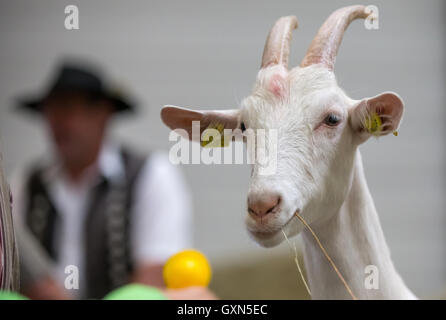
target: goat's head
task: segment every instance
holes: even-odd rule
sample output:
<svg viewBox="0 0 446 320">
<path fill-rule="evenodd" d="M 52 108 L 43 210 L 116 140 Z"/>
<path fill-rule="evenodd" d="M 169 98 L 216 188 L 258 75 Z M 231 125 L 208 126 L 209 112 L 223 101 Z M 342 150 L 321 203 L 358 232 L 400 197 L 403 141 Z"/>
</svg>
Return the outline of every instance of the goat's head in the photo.
<svg viewBox="0 0 446 320">
<path fill-rule="evenodd" d="M 212 122 L 223 123 L 227 129 L 277 129 L 277 169 L 274 175 L 261 175 L 258 171 L 258 165 L 254 163 L 247 203 L 247 227 L 252 237 L 263 246 L 275 246 L 283 240 L 282 230 L 290 237 L 302 231 L 302 226 L 295 217 L 295 212 L 299 211 L 309 223 L 320 221 L 330 216 L 339 210 L 351 185 L 356 148 L 372 135 L 384 135 L 397 130 L 403 111 L 403 103 L 399 96 L 389 92 L 370 98 L 355 100 L 348 97 L 338 86 L 333 72 L 336 55 L 345 30 L 354 19 L 368 17 L 364 6 L 352 6 L 337 10 L 329 16 L 318 32 L 300 65 L 288 71 L 288 58 L 292 30 L 298 26 L 295 16 L 281 17 L 271 30 L 266 41 L 261 66 L 252 94 L 244 99 L 239 110 L 213 111 L 196 111 L 170 106 L 162 108 L 161 116 L 166 125 L 173 129 L 182 128 L 190 132 L 192 121 L 200 121 L 202 131 Z M 372 124 L 368 121 L 378 121 Z"/>
</svg>

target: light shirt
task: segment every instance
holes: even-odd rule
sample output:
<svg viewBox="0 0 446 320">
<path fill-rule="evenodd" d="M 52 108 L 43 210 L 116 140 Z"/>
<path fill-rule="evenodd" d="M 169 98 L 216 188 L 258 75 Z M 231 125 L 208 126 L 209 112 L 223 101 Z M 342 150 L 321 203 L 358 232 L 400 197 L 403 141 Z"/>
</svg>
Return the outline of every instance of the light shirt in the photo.
<svg viewBox="0 0 446 320">
<path fill-rule="evenodd" d="M 191 202 L 188 190 L 179 169 L 170 163 L 167 154 L 160 152 L 152 152 L 144 164 L 136 181 L 130 229 L 132 261 L 135 266 L 148 263 L 164 263 L 169 256 L 192 245 L 192 231 Z M 66 277 L 65 268 L 70 265 L 76 266 L 79 271 L 79 290 L 70 290 L 70 294 L 78 298 L 82 297 L 85 292 L 85 274 L 84 237 L 83 228 L 89 206 L 91 191 L 99 180 L 99 172 L 107 179 L 120 181 L 125 178 L 125 168 L 118 148 L 111 144 L 104 144 L 96 164 L 87 169 L 81 180 L 74 185 L 56 163 L 43 172 L 43 180 L 52 201 L 59 215 L 58 223 L 55 227 L 55 241 L 58 259 L 55 269 L 56 278 L 63 287 Z M 23 223 L 27 196 L 23 193 L 28 176 L 18 175 L 12 179 L 13 205 L 13 211 L 15 218 L 19 223 Z"/>
</svg>

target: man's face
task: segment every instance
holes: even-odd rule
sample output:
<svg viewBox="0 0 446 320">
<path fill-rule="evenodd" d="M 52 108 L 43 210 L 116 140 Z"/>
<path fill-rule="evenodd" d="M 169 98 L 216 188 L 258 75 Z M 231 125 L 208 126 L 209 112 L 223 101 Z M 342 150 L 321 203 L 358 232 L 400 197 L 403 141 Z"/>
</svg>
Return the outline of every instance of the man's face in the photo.
<svg viewBox="0 0 446 320">
<path fill-rule="evenodd" d="M 103 99 L 92 99 L 84 94 L 72 92 L 68 93 L 61 93 L 50 96 L 43 104 L 43 114 L 48 124 L 57 152 L 63 162 L 67 164 L 83 164 L 87 161 L 90 161 L 96 156 L 103 138 L 107 122 L 112 112 L 112 107 L 110 103 Z"/>
</svg>

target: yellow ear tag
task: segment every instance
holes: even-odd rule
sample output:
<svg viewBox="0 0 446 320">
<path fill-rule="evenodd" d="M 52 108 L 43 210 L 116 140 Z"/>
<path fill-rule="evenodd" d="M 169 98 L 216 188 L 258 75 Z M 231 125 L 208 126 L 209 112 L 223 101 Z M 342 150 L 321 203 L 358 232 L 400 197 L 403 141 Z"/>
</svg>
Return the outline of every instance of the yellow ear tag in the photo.
<svg viewBox="0 0 446 320">
<path fill-rule="evenodd" d="M 367 130 L 370 134 L 378 136 L 381 131 L 382 123 L 382 121 L 381 119 L 376 112 L 373 112 L 372 114 L 365 119 L 365 121 L 364 125 Z"/>
<path fill-rule="evenodd" d="M 225 139 L 224 132 L 224 124 L 220 123 L 210 123 L 204 132 L 201 142 L 201 146 L 210 148 L 227 147 L 229 144 L 229 140 L 231 139 Z M 220 139 L 215 139 L 215 142 L 214 140 L 214 136 L 209 131 L 205 131 L 208 129 L 213 129 L 217 130 L 220 134 Z"/>
</svg>

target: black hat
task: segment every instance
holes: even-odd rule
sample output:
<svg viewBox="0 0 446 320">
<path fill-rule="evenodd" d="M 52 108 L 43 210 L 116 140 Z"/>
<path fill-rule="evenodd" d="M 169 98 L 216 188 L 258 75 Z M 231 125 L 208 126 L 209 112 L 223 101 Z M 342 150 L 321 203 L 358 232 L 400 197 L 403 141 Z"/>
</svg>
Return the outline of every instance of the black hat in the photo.
<svg viewBox="0 0 446 320">
<path fill-rule="evenodd" d="M 66 63 L 60 66 L 55 78 L 49 88 L 45 93 L 33 98 L 23 99 L 19 99 L 19 106 L 23 108 L 37 112 L 40 112 L 42 107 L 42 103 L 46 98 L 55 93 L 75 91 L 76 92 L 83 92 L 97 97 L 104 98 L 112 102 L 115 108 L 115 112 L 132 111 L 134 110 L 133 104 L 125 97 L 121 93 L 106 86 L 99 73 L 90 68 L 78 64 Z"/>
</svg>

